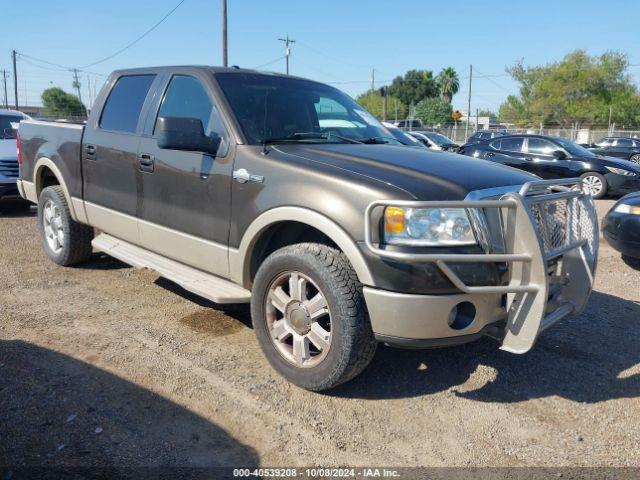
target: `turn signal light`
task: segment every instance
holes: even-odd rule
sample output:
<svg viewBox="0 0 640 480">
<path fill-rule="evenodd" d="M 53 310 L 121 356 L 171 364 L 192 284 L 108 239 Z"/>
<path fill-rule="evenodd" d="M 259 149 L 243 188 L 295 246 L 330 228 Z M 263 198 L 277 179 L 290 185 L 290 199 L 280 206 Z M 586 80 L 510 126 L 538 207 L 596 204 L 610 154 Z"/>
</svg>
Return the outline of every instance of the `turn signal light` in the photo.
<svg viewBox="0 0 640 480">
<path fill-rule="evenodd" d="M 398 234 L 403 232 L 405 228 L 405 213 L 403 209 L 398 207 L 386 207 L 384 217 L 385 223 L 385 232 Z"/>
</svg>

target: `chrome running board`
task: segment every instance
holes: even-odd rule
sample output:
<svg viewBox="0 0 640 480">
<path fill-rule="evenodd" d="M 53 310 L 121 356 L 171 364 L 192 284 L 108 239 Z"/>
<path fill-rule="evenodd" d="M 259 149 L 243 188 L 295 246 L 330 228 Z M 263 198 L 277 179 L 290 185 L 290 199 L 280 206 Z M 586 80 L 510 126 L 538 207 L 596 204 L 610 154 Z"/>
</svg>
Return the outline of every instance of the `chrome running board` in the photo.
<svg viewBox="0 0 640 480">
<path fill-rule="evenodd" d="M 251 298 L 251 292 L 232 282 L 194 268 L 190 267 L 109 235 L 102 233 L 92 240 L 92 244 L 94 248 L 136 268 L 147 268 L 174 282 L 190 292 L 220 304 L 239 303 L 249 303 Z"/>
</svg>

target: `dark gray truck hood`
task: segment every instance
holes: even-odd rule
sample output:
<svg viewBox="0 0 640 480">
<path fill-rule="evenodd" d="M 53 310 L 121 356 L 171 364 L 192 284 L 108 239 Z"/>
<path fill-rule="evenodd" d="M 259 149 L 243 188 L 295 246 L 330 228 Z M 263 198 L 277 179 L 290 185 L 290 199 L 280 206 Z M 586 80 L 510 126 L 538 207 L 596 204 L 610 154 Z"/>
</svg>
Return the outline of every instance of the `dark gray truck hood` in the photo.
<svg viewBox="0 0 640 480">
<path fill-rule="evenodd" d="M 491 162 L 457 154 L 416 149 L 400 146 L 378 145 L 340 144 L 323 145 L 317 144 L 310 145 L 286 144 L 276 146 L 280 152 L 303 157 L 309 160 L 347 170 L 394 186 L 407 192 L 419 200 L 455 200 L 464 199 L 471 191 L 522 184 L 539 178 L 525 172 Z"/>
</svg>

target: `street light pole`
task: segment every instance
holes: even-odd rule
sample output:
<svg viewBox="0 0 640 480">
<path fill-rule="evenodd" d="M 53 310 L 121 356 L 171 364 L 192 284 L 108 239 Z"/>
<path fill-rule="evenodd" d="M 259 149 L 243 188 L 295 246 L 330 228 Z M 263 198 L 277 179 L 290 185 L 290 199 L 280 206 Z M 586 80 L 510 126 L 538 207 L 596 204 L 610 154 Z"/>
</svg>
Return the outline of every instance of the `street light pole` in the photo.
<svg viewBox="0 0 640 480">
<path fill-rule="evenodd" d="M 17 54 L 15 50 L 13 50 L 12 53 L 13 70 L 14 82 L 14 87 L 15 109 L 19 111 L 18 100 L 18 81 L 17 77 L 16 56 Z"/>
</svg>

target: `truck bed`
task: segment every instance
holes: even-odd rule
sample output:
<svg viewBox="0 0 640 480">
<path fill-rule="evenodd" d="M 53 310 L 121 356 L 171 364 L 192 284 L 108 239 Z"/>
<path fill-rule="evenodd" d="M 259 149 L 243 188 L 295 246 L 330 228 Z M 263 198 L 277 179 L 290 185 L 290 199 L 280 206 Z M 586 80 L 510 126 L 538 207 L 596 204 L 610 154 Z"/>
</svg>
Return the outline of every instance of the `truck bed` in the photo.
<svg viewBox="0 0 640 480">
<path fill-rule="evenodd" d="M 82 181 L 81 154 L 84 125 L 67 123 L 26 120 L 20 123 L 19 132 L 23 160 L 20 169 L 19 177 L 22 181 L 36 184 L 38 180 L 35 175 L 35 167 L 42 158 L 48 159 L 57 167 L 65 181 L 71 197 L 82 198 Z"/>
</svg>

